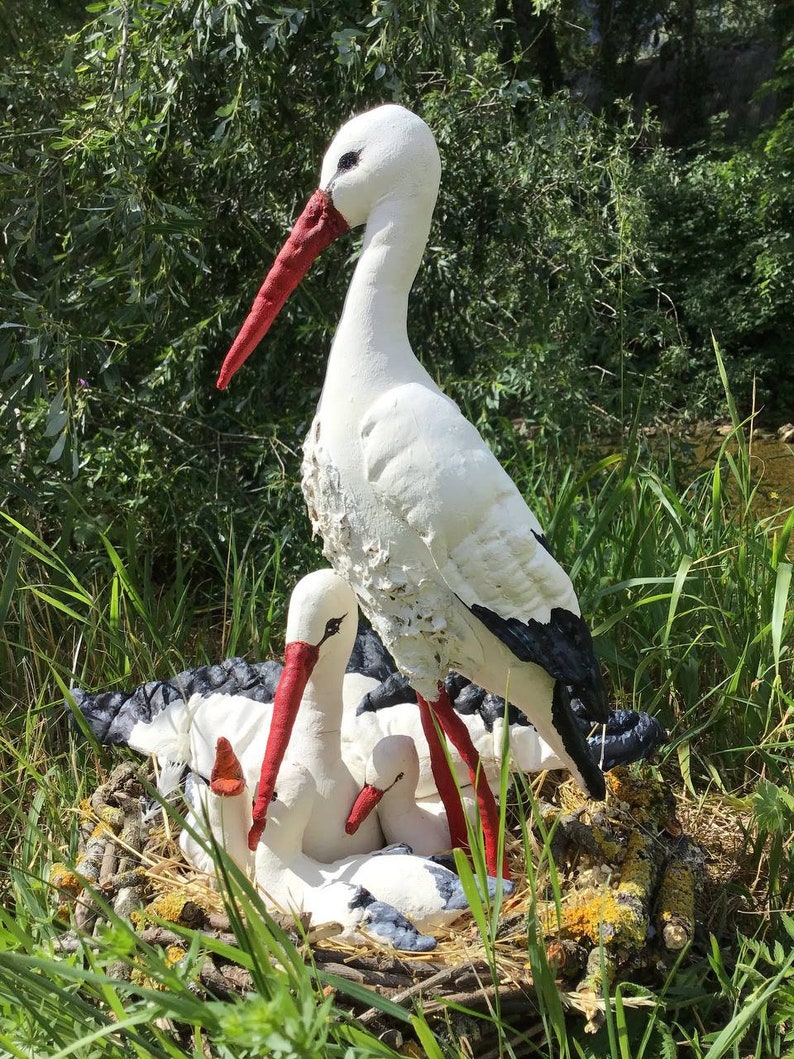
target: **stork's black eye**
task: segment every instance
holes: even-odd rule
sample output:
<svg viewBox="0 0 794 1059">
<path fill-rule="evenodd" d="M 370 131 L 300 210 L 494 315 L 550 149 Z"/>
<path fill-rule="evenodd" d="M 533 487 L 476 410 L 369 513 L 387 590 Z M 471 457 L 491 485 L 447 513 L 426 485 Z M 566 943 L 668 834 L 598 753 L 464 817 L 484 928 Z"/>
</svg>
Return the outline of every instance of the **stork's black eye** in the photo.
<svg viewBox="0 0 794 1059">
<path fill-rule="evenodd" d="M 272 803 L 278 800 L 278 792 L 274 790 L 274 791 L 271 797 L 271 803 Z"/>
<path fill-rule="evenodd" d="M 360 157 L 360 151 L 349 151 L 342 155 L 339 160 L 337 170 L 338 173 L 348 172 L 358 164 Z"/>
<path fill-rule="evenodd" d="M 337 618 L 332 618 L 327 621 L 324 633 L 320 641 L 316 646 L 319 648 L 331 637 L 335 635 L 339 632 L 342 623 L 347 616 L 347 613 Z"/>
<path fill-rule="evenodd" d="M 339 617 L 330 619 L 327 621 L 323 637 L 321 642 L 325 642 L 330 637 L 338 634 L 343 621 L 346 616 L 346 614 Z"/>
<path fill-rule="evenodd" d="M 398 782 L 402 780 L 404 776 L 404 772 L 399 772 L 393 781 L 388 787 L 384 789 L 383 793 L 390 791 Z"/>
</svg>

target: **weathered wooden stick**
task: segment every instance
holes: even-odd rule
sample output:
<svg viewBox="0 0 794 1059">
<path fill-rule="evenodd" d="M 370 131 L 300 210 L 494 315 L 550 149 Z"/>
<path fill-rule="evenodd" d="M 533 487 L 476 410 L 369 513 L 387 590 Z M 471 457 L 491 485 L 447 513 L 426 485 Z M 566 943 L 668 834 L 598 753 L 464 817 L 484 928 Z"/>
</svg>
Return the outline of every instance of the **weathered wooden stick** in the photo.
<svg viewBox="0 0 794 1059">
<path fill-rule="evenodd" d="M 695 927 L 695 891 L 702 879 L 705 868 L 703 852 L 697 844 L 685 836 L 682 836 L 663 872 L 656 904 L 656 926 L 664 947 L 673 952 L 678 952 L 693 940 Z"/>
</svg>

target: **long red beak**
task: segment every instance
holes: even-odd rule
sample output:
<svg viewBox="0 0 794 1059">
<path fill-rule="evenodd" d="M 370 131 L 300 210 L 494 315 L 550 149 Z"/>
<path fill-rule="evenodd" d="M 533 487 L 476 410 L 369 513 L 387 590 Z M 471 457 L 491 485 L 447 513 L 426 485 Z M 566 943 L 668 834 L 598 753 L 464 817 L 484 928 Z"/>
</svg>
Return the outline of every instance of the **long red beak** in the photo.
<svg viewBox="0 0 794 1059">
<path fill-rule="evenodd" d="M 261 286 L 247 317 L 224 360 L 216 385 L 221 390 L 226 389 L 233 376 L 250 355 L 267 332 L 273 321 L 314 260 L 333 240 L 350 228 L 343 216 L 334 206 L 329 195 L 319 188 L 310 198 Z"/>
<path fill-rule="evenodd" d="M 348 816 L 344 829 L 349 836 L 355 834 L 362 823 L 370 814 L 382 798 L 385 792 L 377 787 L 367 784 L 361 790 L 356 798 Z"/>
<path fill-rule="evenodd" d="M 236 796 L 242 793 L 245 785 L 244 774 L 240 763 L 227 737 L 219 737 L 216 744 L 215 758 L 210 779 L 210 787 L 213 793 L 222 797 Z"/>
<path fill-rule="evenodd" d="M 255 851 L 266 824 L 267 811 L 275 790 L 278 773 L 284 758 L 306 685 L 319 657 L 319 647 L 302 641 L 294 641 L 287 644 L 285 650 L 285 664 L 275 694 L 270 728 L 260 775 L 257 795 L 253 808 L 253 823 L 248 835 L 248 848 Z"/>
</svg>

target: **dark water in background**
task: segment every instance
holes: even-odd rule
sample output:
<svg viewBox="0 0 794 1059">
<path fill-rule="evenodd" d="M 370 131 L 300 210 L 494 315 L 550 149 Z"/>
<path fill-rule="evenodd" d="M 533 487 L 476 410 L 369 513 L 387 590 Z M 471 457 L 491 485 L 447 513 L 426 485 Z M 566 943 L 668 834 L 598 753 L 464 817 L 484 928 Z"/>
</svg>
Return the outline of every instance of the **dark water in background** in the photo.
<svg viewBox="0 0 794 1059">
<path fill-rule="evenodd" d="M 757 486 L 753 506 L 758 517 L 762 519 L 773 518 L 778 525 L 785 521 L 788 511 L 794 504 L 794 445 L 769 436 L 756 436 L 747 440 L 753 488 Z M 715 432 L 705 432 L 686 439 L 692 444 L 691 467 L 696 473 L 699 468 L 705 469 L 712 466 L 725 439 Z M 737 449 L 736 441 L 732 438 L 728 444 L 728 452 L 735 453 Z M 726 488 L 730 489 L 730 480 L 724 476 Z"/>
<path fill-rule="evenodd" d="M 770 435 L 755 436 L 746 440 L 749 454 L 751 481 L 754 492 L 751 505 L 754 515 L 763 522 L 770 533 L 782 528 L 794 505 L 794 443 Z M 670 434 L 649 438 L 649 447 L 659 454 L 662 447 L 669 449 L 676 465 L 679 489 L 689 479 L 693 483 L 703 474 L 710 473 L 723 446 L 730 455 L 736 455 L 739 446 L 734 436 L 727 439 L 719 428 L 710 427 L 690 434 Z M 742 502 L 733 475 L 723 456 L 721 483 L 725 494 L 738 503 Z M 794 561 L 794 535 L 791 537 L 786 556 L 789 561 Z"/>
</svg>

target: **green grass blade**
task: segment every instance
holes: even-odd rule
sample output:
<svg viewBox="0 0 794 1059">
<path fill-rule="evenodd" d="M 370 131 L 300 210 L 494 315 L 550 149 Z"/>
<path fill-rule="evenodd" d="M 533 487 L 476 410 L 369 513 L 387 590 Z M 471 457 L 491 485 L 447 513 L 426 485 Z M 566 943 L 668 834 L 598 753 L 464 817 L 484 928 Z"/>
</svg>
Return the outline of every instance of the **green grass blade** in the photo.
<svg viewBox="0 0 794 1059">
<path fill-rule="evenodd" d="M 421 1015 L 412 1015 L 410 1019 L 410 1023 L 420 1042 L 428 1059 L 444 1059 L 444 1055 L 435 1037 L 424 1019 Z"/>
<path fill-rule="evenodd" d="M 780 662 L 787 611 L 788 596 L 792 577 L 792 564 L 788 562 L 780 562 L 777 569 L 774 592 L 772 614 L 771 630 L 776 677 L 780 680 Z"/>
<path fill-rule="evenodd" d="M 664 648 L 668 646 L 673 623 L 684 586 L 693 561 L 692 556 L 684 555 L 681 560 L 670 595 L 668 613 L 662 637 L 662 644 Z"/>
<path fill-rule="evenodd" d="M 735 1046 L 747 1031 L 762 1010 L 776 994 L 782 981 L 787 977 L 794 963 L 794 950 L 790 954 L 776 975 L 761 988 L 756 991 L 755 995 L 745 1001 L 741 1009 L 713 1040 L 708 1050 L 708 1059 L 719 1059 Z"/>
<path fill-rule="evenodd" d="M 0 628 L 5 622 L 15 590 L 17 586 L 19 562 L 24 550 L 19 538 L 13 540 L 6 561 L 5 569 L 0 586 Z"/>
</svg>

